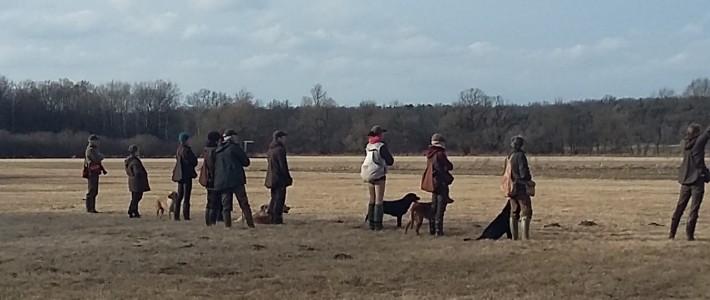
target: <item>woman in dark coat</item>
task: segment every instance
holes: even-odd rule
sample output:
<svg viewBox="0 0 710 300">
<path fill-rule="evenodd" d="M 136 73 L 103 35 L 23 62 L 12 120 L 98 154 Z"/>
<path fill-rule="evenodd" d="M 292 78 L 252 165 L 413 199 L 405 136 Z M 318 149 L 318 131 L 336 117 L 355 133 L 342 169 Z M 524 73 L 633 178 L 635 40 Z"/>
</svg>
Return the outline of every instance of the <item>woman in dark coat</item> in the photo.
<svg viewBox="0 0 710 300">
<path fill-rule="evenodd" d="M 203 164 L 200 170 L 199 179 L 200 184 L 207 189 L 207 197 L 205 217 L 206 225 L 209 226 L 213 225 L 217 222 L 222 220 L 222 207 L 220 193 L 214 190 L 214 175 L 213 171 L 209 169 L 208 161 L 211 153 L 218 145 L 221 139 L 221 134 L 215 131 L 208 133 L 208 140 L 202 152 Z"/>
<path fill-rule="evenodd" d="M 193 179 L 197 177 L 197 174 L 195 170 L 198 164 L 198 160 L 191 148 L 189 144 L 190 137 L 188 133 L 183 132 L 179 134 L 179 140 L 180 144 L 176 152 L 176 163 L 173 172 L 172 180 L 177 183 L 177 192 L 178 196 L 174 204 L 174 221 L 180 221 L 180 209 L 182 204 L 183 212 L 183 216 L 184 220 L 190 220 L 191 195 Z"/>
<path fill-rule="evenodd" d="M 148 174 L 139 157 L 139 148 L 135 145 L 131 145 L 128 150 L 130 155 L 124 160 L 125 169 L 128 179 L 129 190 L 131 193 L 131 199 L 128 210 L 129 218 L 141 218 L 138 209 L 138 205 L 143 196 L 143 193 L 150 191 L 150 187 L 148 179 Z"/>
</svg>

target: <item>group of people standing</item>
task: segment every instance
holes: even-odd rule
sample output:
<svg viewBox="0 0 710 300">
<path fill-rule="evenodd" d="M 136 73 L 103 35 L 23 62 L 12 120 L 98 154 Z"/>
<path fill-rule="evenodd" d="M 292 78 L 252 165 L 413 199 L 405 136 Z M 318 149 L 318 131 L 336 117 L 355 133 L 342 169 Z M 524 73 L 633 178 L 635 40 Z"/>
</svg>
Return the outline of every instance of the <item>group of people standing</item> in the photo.
<svg viewBox="0 0 710 300">
<path fill-rule="evenodd" d="M 250 166 L 250 159 L 236 141 L 237 132 L 228 129 L 224 134 L 210 132 L 202 155 L 203 161 L 198 182 L 207 189 L 207 200 L 205 220 L 208 227 L 222 221 L 227 228 L 232 226 L 231 214 L 235 195 L 248 227 L 255 227 L 246 190 L 246 176 L 244 168 Z M 704 195 L 704 185 L 710 181 L 710 172 L 705 163 L 705 149 L 710 137 L 710 126 L 703 132 L 699 124 L 693 123 L 687 129 L 682 141 L 683 157 L 679 172 L 678 181 L 681 185 L 679 199 L 671 219 L 669 238 L 674 239 L 683 214 L 692 197 L 691 207 L 686 228 L 686 240 L 694 240 L 699 211 Z M 388 130 L 375 125 L 368 133 L 368 142 L 365 148 L 366 155 L 361 167 L 361 176 L 368 188 L 369 198 L 367 209 L 369 228 L 376 231 L 383 229 L 384 199 L 388 169 L 396 162 L 383 137 Z M 511 138 L 512 151 L 506 161 L 506 173 L 514 187 L 509 195 L 510 211 L 510 228 L 514 239 L 529 239 L 532 211 L 530 185 L 532 177 L 524 149 L 525 140 L 520 136 Z M 449 187 L 454 181 L 451 171 L 455 168 L 446 155 L 446 139 L 442 134 L 434 133 L 426 152 L 427 164 L 421 180 L 421 189 L 432 194 L 433 222 L 429 222 L 431 235 L 444 236 L 444 216 L 449 198 Z M 267 154 L 267 173 L 264 185 L 272 191 L 268 211 L 272 224 L 282 224 L 287 187 L 293 184 L 288 165 L 285 144 L 287 133 L 277 129 Z M 192 181 L 199 176 L 195 170 L 198 165 L 198 159 L 189 145 L 190 136 L 183 132 L 177 137 L 180 143 L 176 152 L 176 162 L 173 172 L 172 180 L 177 183 L 177 198 L 174 202 L 174 220 L 180 220 L 181 207 L 183 220 L 190 220 Z M 131 197 L 128 212 L 129 218 L 141 218 L 137 207 L 144 193 L 150 191 L 148 173 L 141 160 L 139 146 L 131 145 L 124 163 Z M 99 189 L 99 176 L 108 174 L 102 163 L 104 156 L 99 150 L 100 138 L 92 134 L 88 139 L 82 176 L 88 180 L 88 191 L 85 199 L 87 213 L 96 213 L 96 199 Z"/>
<path fill-rule="evenodd" d="M 186 132 L 178 135 L 179 145 L 176 151 L 176 161 L 172 174 L 172 179 L 177 185 L 177 196 L 173 203 L 173 219 L 179 222 L 181 212 L 183 220 L 190 220 L 191 198 L 193 180 L 198 177 L 198 182 L 207 190 L 207 197 L 205 215 L 205 222 L 208 227 L 222 221 L 227 228 L 232 226 L 231 214 L 235 195 L 248 227 L 254 228 L 254 223 L 246 189 L 246 176 L 244 168 L 250 166 L 250 160 L 237 141 L 237 133 L 233 130 L 228 130 L 223 133 L 210 132 L 202 153 L 203 163 L 198 176 L 196 170 L 199 160 L 190 147 L 190 136 Z M 267 155 L 268 166 L 265 186 L 271 190 L 271 199 L 268 212 L 273 224 L 283 224 L 283 207 L 285 203 L 287 187 L 293 185 L 293 180 L 288 169 L 285 146 L 286 132 L 278 130 L 274 134 Z M 144 193 L 151 190 L 148 178 L 148 173 L 140 158 L 139 146 L 131 145 L 128 149 L 128 156 L 124 162 L 125 171 L 128 177 L 128 186 L 131 196 L 128 212 L 129 218 L 141 218 L 138 205 Z M 89 138 L 89 145 L 87 146 L 82 174 L 88 181 L 88 191 L 86 197 L 86 209 L 88 213 L 97 213 L 95 206 L 99 183 L 99 176 L 107 173 L 102 163 L 105 157 L 99 150 L 100 138 L 92 134 Z"/>
<path fill-rule="evenodd" d="M 384 135 L 388 131 L 377 125 L 368 132 L 368 143 L 365 149 L 365 158 L 362 164 L 360 174 L 368 187 L 369 199 L 367 215 L 370 229 L 377 231 L 383 229 L 382 220 L 384 212 L 383 206 L 386 182 L 388 170 L 394 163 L 394 159 L 385 141 Z M 449 188 L 455 179 L 451 173 L 454 167 L 453 163 L 448 159 L 446 152 L 446 139 L 441 133 L 434 133 L 431 138 L 430 143 L 425 154 L 427 161 L 426 167 L 421 179 L 421 190 L 431 193 L 433 213 L 432 218 L 433 222 L 429 222 L 429 230 L 431 235 L 444 236 L 444 217 L 449 198 Z M 518 239 L 518 223 L 522 222 L 523 238 L 529 239 L 529 233 L 532 210 L 531 196 L 525 191 L 532 179 L 526 155 L 523 150 L 524 140 L 521 136 L 516 136 L 511 139 L 512 152 L 508 157 L 511 167 L 510 178 L 517 188 L 515 193 L 509 196 L 511 207 L 510 225 L 514 239 Z"/>
</svg>

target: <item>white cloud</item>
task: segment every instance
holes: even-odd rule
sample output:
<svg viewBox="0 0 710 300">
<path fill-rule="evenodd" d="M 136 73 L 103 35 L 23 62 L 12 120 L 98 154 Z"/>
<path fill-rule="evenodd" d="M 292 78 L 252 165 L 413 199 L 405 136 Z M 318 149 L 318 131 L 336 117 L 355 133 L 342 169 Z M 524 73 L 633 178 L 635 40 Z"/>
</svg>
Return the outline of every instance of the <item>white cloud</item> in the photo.
<svg viewBox="0 0 710 300">
<path fill-rule="evenodd" d="M 138 17 L 128 18 L 129 26 L 133 31 L 145 34 L 154 34 L 166 32 L 175 28 L 175 25 L 179 19 L 179 15 L 171 11 L 158 14 L 152 14 Z"/>
<path fill-rule="evenodd" d="M 207 31 L 208 31 L 208 27 L 204 25 L 197 25 L 191 24 L 186 27 L 183 31 L 182 38 L 185 39 L 189 39 L 199 35 Z"/>
<path fill-rule="evenodd" d="M 476 42 L 475 42 L 468 46 L 472 54 L 482 56 L 490 54 L 495 52 L 499 50 L 501 48 L 496 45 L 489 42 L 480 41 Z"/>
</svg>

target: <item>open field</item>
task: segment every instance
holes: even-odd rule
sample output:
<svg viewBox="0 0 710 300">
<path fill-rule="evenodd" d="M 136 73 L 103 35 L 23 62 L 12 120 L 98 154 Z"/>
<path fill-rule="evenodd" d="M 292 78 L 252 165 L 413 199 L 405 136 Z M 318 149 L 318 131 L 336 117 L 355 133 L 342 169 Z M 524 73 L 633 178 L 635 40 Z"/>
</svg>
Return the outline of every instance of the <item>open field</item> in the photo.
<svg viewBox="0 0 710 300">
<path fill-rule="evenodd" d="M 140 204 L 142 219 L 128 219 L 126 213 L 129 197 L 121 159 L 108 161 L 109 176 L 103 177 L 97 204 L 100 215 L 85 215 L 82 200 L 86 183 L 78 176 L 82 160 L 0 160 L 0 299 L 247 299 L 706 299 L 710 293 L 710 245 L 708 220 L 701 209 L 696 242 L 666 241 L 669 219 L 677 198 L 678 186 L 674 179 L 679 158 L 530 158 L 531 168 L 538 184 L 538 195 L 534 200 L 533 242 L 463 240 L 476 237 L 505 204 L 498 191 L 503 161 L 500 157 L 451 158 L 457 167 L 451 193 L 456 202 L 447 208 L 446 237 L 416 236 L 394 228 L 393 217 L 385 216 L 386 231 L 376 233 L 366 230 L 363 222 L 367 193 L 357 174 L 361 158 L 290 157 L 295 183 L 289 191 L 287 202 L 292 208 L 284 226 L 257 225 L 256 230 L 204 226 L 205 191 L 195 182 L 192 222 L 156 221 L 154 214 L 154 200 L 174 189 L 170 176 L 172 160 L 145 160 L 153 189 Z M 425 199 L 429 196 L 419 192 L 419 176 L 424 166 L 423 157 L 402 157 L 388 179 L 386 199 L 400 198 L 406 192 L 416 192 Z M 256 159 L 248 171 L 248 191 L 253 208 L 269 201 L 263 183 L 265 161 Z M 581 220 L 594 220 L 599 226 L 578 226 Z M 562 227 L 543 227 L 556 222 Z"/>
</svg>

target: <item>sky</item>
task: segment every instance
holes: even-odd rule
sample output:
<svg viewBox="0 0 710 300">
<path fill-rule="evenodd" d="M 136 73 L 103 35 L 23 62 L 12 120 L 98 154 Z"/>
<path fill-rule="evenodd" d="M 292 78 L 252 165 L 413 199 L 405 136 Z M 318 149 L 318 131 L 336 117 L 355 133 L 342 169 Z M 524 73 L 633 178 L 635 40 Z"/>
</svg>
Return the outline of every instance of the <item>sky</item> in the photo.
<svg viewBox="0 0 710 300">
<path fill-rule="evenodd" d="M 693 78 L 710 77 L 710 0 L 663 1 L 659 0 L 496 0 L 486 1 L 464 0 L 429 1 L 419 0 L 280 0 L 72 0 L 3 0 L 0 4 L 0 73 L 12 81 L 69 79 L 74 81 L 85 80 L 98 84 L 116 80 L 133 82 L 163 79 L 177 83 L 183 95 L 205 88 L 232 94 L 244 88 L 263 101 L 288 100 L 297 103 L 318 82 L 339 105 L 356 105 L 364 99 L 381 103 L 449 103 L 456 100 L 460 91 L 476 87 L 491 95 L 500 95 L 511 103 L 598 98 L 608 95 L 619 97 L 645 97 L 665 87 L 681 93 Z"/>
</svg>

